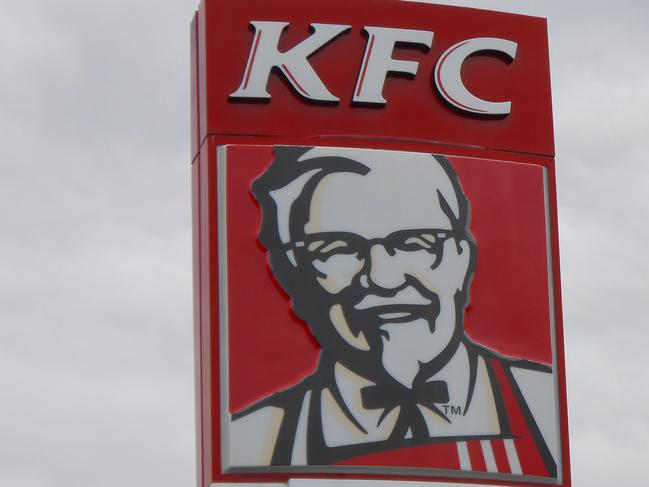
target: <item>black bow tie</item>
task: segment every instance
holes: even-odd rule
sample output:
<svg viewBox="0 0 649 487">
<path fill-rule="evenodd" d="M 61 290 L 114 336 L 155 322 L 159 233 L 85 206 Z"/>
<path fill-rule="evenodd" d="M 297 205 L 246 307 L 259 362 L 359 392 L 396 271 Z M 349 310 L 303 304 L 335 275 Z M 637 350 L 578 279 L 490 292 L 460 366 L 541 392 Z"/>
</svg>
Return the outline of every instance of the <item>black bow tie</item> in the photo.
<svg viewBox="0 0 649 487">
<path fill-rule="evenodd" d="M 379 425 L 391 410 L 397 407 L 401 409 L 391 437 L 404 438 L 409 428 L 414 439 L 428 438 L 429 434 L 425 420 L 417 405 L 421 405 L 440 415 L 444 420 L 449 421 L 434 404 L 441 403 L 447 403 L 449 399 L 448 388 L 446 381 L 438 381 L 424 382 L 416 384 L 410 389 L 395 381 L 389 381 L 379 384 L 365 387 L 360 390 L 363 407 L 367 409 L 385 409 L 379 420 Z"/>
</svg>

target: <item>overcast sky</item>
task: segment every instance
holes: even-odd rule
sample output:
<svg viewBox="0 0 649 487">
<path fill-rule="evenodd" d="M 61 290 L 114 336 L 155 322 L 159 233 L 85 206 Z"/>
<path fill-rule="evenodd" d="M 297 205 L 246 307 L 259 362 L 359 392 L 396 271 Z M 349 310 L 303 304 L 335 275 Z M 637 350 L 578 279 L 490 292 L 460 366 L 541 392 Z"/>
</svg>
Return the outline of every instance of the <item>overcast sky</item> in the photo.
<svg viewBox="0 0 649 487">
<path fill-rule="evenodd" d="M 189 25 L 197 0 L 3 0 L 0 4 L 0 485 L 15 487 L 166 487 L 193 486 L 195 481 L 189 138 Z M 649 52 L 649 1 L 546 1 L 467 0 L 440 2 L 546 16 L 549 20 L 556 136 L 563 293 L 574 486 L 586 487 L 645 486 L 649 437 L 649 320 L 643 311 L 649 290 Z"/>
</svg>

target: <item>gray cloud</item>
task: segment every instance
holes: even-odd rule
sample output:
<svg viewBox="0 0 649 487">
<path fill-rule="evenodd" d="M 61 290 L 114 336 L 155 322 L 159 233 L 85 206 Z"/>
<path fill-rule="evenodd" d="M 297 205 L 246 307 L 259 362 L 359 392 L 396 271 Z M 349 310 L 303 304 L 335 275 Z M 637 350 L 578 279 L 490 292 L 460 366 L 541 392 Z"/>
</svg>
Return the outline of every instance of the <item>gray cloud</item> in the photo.
<svg viewBox="0 0 649 487">
<path fill-rule="evenodd" d="M 188 25 L 195 6 L 190 2 L 67 2 L 14 2 L 0 6 L 0 136 L 1 172 L 0 211 L 3 227 L 0 263 L 0 385 L 0 484 L 20 486 L 191 485 L 194 481 L 194 432 L 188 122 Z"/>
</svg>

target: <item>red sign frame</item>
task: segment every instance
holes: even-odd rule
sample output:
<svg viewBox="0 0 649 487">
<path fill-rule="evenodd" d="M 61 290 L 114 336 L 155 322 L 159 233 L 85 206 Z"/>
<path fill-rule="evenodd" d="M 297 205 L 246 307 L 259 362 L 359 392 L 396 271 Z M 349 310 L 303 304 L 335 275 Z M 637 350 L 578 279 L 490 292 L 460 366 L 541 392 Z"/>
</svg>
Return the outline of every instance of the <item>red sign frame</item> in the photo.
<svg viewBox="0 0 649 487">
<path fill-rule="evenodd" d="M 221 464 L 221 395 L 219 308 L 218 202 L 217 148 L 226 145 L 316 145 L 424 152 L 533 165 L 546 169 L 553 310 L 554 316 L 555 371 L 558 383 L 560 436 L 562 456 L 559 480 L 551 485 L 570 486 L 570 472 L 560 283 L 554 151 L 546 23 L 544 19 L 489 11 L 384 0 L 313 1 L 306 4 L 286 0 L 274 2 L 254 0 L 245 3 L 204 0 L 192 23 L 192 190 L 193 195 L 195 330 L 198 485 L 206 487 L 215 482 L 286 482 L 289 478 L 314 477 L 313 473 L 224 473 Z M 333 23 L 351 25 L 351 31 L 316 53 L 309 61 L 333 94 L 341 98 L 338 104 L 315 103 L 300 97 L 280 74 L 272 73 L 267 82 L 272 101 L 234 100 L 230 97 L 241 81 L 254 39 L 249 23 L 254 19 L 291 23 L 279 45 L 284 51 L 309 35 L 309 23 Z M 490 36 L 513 39 L 519 44 L 515 63 L 508 65 L 492 55 L 468 57 L 461 71 L 465 84 L 486 99 L 510 99 L 513 107 L 509 116 L 487 117 L 458 112 L 441 98 L 430 81 L 437 61 L 448 47 L 465 39 Z M 360 106 L 351 102 L 367 41 L 362 29 L 370 24 L 408 29 L 426 29 L 436 32 L 430 51 L 397 45 L 393 57 L 420 63 L 415 78 L 387 77 L 384 87 L 386 106 Z M 331 473 L 322 476 L 333 478 L 457 481 L 502 484 L 503 480 L 448 477 Z M 529 481 L 507 481 L 513 485 L 539 485 Z"/>
</svg>

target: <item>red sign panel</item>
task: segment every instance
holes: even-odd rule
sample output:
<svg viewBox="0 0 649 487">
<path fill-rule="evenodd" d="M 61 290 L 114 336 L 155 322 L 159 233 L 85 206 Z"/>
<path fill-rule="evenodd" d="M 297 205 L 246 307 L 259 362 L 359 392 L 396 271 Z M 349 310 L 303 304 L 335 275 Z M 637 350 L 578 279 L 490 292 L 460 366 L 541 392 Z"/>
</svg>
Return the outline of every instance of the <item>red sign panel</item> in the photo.
<svg viewBox="0 0 649 487">
<path fill-rule="evenodd" d="M 395 1 L 237 2 L 204 0 L 193 24 L 193 170 L 199 483 L 284 481 L 300 477 L 403 479 L 502 485 L 570 485 L 558 261 L 552 127 L 545 20 L 517 15 Z"/>
<path fill-rule="evenodd" d="M 209 135 L 245 135 L 366 138 L 397 139 L 488 148 L 553 156 L 553 140 L 546 23 L 544 19 L 495 12 L 390 0 L 315 0 L 310 2 L 249 0 L 245 2 L 207 1 L 202 4 L 198 18 L 198 97 L 200 101 L 199 130 L 195 133 L 199 142 Z M 304 76 L 278 66 L 272 68 L 266 87 L 269 98 L 230 98 L 254 75 L 246 69 L 253 54 L 258 54 L 266 38 L 275 41 L 277 30 L 253 28 L 255 23 L 273 22 L 286 24 L 274 47 L 281 51 L 290 51 L 310 36 L 316 24 L 350 27 L 308 56 L 308 62 L 329 93 L 340 101 L 313 100 L 306 97 L 299 87 Z M 479 98 L 492 101 L 511 101 L 511 113 L 506 116 L 467 116 L 446 101 L 435 85 L 434 74 L 442 56 L 452 47 L 468 40 L 484 38 L 508 40 L 517 44 L 514 61 L 506 53 L 487 50 L 468 57 L 461 67 L 464 85 Z M 382 85 L 385 104 L 353 102 L 363 75 L 368 78 L 367 65 L 363 63 L 371 46 L 373 55 L 390 55 L 397 67 L 375 82 Z M 433 33 L 429 44 L 412 42 L 412 35 L 394 35 L 394 49 L 378 49 L 378 44 L 386 44 L 386 36 L 375 30 L 373 45 L 371 31 L 377 27 Z M 418 64 L 415 75 L 403 71 L 403 61 Z"/>
</svg>

